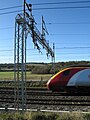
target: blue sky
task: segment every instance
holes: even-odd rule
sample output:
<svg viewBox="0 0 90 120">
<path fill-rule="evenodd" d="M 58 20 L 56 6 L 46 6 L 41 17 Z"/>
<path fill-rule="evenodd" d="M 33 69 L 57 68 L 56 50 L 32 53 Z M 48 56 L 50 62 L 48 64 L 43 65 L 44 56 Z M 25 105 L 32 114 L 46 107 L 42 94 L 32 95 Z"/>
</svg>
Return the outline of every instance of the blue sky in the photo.
<svg viewBox="0 0 90 120">
<path fill-rule="evenodd" d="M 90 6 L 90 2 L 86 3 L 60 4 L 52 4 L 36 5 L 34 4 L 48 3 L 67 2 L 72 2 L 72 1 L 73 0 L 51 0 L 50 1 L 46 0 L 40 1 L 42 0 L 27 0 L 27 2 L 33 4 L 33 14 L 37 24 L 38 29 L 41 31 L 41 17 L 43 14 L 44 18 L 49 33 L 50 34 L 46 36 L 46 39 L 49 40 L 50 46 L 52 46 L 54 42 L 55 44 L 55 56 L 56 62 L 65 61 L 72 61 L 90 60 L 90 8 L 85 8 L 79 9 L 81 8 L 76 9 L 72 8 L 72 9 L 47 9 L 39 10 L 39 8 L 46 8 L 69 7 L 75 7 Z M 19 12 L 18 13 L 6 14 L 1 14 L 4 13 L 19 10 L 23 9 L 21 8 L 14 8 L 16 9 L 12 9 L 6 10 L 7 9 L 1 10 L 0 11 L 0 63 L 13 63 L 14 59 L 14 51 L 13 53 L 14 45 L 14 40 L 15 30 L 14 32 L 15 17 Z M 51 62 L 51 59 L 47 59 L 45 50 L 42 49 L 43 54 L 39 54 L 39 52 L 35 49 L 31 38 L 29 34 L 27 41 L 27 49 L 31 49 L 29 50 L 27 50 L 27 62 Z M 0 2 L 0 9 L 9 7 L 22 5 L 23 1 L 24 0 L 2 0 Z M 81 1 L 86 1 L 84 0 L 74 0 L 73 1 L 74 2 Z M 37 9 L 37 10 L 34 9 L 38 8 Z"/>
</svg>

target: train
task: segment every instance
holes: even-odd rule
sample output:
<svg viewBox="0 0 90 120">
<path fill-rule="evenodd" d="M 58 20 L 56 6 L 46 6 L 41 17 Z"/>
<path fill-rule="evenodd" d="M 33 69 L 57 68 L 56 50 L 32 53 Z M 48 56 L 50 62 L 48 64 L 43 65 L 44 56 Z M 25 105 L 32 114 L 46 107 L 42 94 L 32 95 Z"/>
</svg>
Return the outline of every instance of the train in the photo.
<svg viewBox="0 0 90 120">
<path fill-rule="evenodd" d="M 47 87 L 49 91 L 50 90 L 53 92 L 58 92 L 70 94 L 83 94 L 85 93 L 90 94 L 90 66 L 88 65 L 81 65 L 77 66 L 71 66 L 64 69 L 58 72 L 58 73 L 51 77 L 47 83 Z"/>
</svg>

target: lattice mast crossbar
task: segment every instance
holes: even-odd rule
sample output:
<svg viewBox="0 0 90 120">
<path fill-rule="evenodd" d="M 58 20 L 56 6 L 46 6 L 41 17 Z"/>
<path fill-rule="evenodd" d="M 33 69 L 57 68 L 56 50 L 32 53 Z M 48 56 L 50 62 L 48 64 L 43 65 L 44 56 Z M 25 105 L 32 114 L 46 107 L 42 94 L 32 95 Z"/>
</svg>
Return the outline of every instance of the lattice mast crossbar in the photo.
<svg viewBox="0 0 90 120">
<path fill-rule="evenodd" d="M 35 25 L 35 21 L 33 16 L 32 13 L 32 6 L 31 4 L 27 4 L 26 1 L 27 0 L 24 0 L 24 5 L 23 12 L 22 14 L 18 14 L 15 19 L 15 33 L 14 50 L 14 72 L 15 88 L 15 106 L 17 110 L 21 109 L 23 111 L 25 110 L 26 102 L 26 90 L 25 86 L 26 82 L 26 41 L 29 33 L 30 35 L 31 33 L 32 41 L 38 50 L 41 51 L 41 47 L 40 49 L 39 44 L 41 44 L 42 45 L 45 50 L 46 48 L 47 54 L 50 54 L 53 59 L 54 57 L 54 53 L 52 49 L 50 47 L 48 42 L 47 42 L 43 33 L 44 33 L 44 27 L 42 27 L 42 31 L 43 31 L 42 35 Z M 44 20 L 43 19 L 42 26 L 46 26 L 45 25 Z"/>
</svg>

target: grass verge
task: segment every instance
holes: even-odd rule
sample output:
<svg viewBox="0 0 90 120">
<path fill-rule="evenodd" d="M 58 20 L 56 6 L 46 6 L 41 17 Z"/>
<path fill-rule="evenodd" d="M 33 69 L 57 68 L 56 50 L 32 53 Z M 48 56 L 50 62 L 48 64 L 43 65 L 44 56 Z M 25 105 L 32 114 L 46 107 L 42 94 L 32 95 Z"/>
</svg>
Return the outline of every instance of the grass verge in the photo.
<svg viewBox="0 0 90 120">
<path fill-rule="evenodd" d="M 86 114 L 85 114 L 78 112 L 64 113 L 53 113 L 39 112 L 27 112 L 23 114 L 17 113 L 0 113 L 0 120 L 90 120 L 90 113 Z"/>
<path fill-rule="evenodd" d="M 50 74 L 31 74 L 31 72 L 27 72 L 26 75 L 27 80 L 42 80 L 40 79 L 45 80 L 49 80 L 52 75 Z M 14 80 L 14 72 L 0 72 L 0 80 Z"/>
</svg>

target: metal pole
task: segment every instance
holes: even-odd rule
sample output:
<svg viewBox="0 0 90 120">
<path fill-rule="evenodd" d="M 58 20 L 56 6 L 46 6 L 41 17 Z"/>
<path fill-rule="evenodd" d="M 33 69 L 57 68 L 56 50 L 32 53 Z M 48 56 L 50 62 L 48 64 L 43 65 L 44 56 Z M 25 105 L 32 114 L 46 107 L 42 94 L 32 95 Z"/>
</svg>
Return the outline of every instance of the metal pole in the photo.
<svg viewBox="0 0 90 120">
<path fill-rule="evenodd" d="M 52 57 L 52 62 L 53 74 L 55 74 L 55 44 L 53 42 L 53 49 L 54 55 Z"/>
<path fill-rule="evenodd" d="M 14 106 L 16 111 L 16 20 L 15 22 L 15 32 L 14 45 L 14 94 L 15 92 L 14 99 Z"/>
<path fill-rule="evenodd" d="M 26 42 L 27 44 L 26 39 L 27 39 L 26 34 L 26 30 L 25 33 L 25 79 L 24 83 L 25 89 L 25 97 L 24 95 L 25 99 L 24 97 L 25 101 L 25 110 L 26 108 L 26 44 L 27 46 Z"/>
<path fill-rule="evenodd" d="M 17 45 L 18 43 L 17 48 L 17 109 L 19 112 L 19 81 L 20 83 L 19 79 L 20 81 L 19 76 L 19 34 L 20 30 L 19 32 L 20 27 L 19 29 L 19 23 L 17 27 L 18 31 L 18 35 L 17 38 L 18 36 L 17 41 Z"/>
<path fill-rule="evenodd" d="M 24 63 L 24 58 L 25 60 L 24 56 L 25 57 L 24 51 L 25 47 L 25 31 L 24 33 L 25 27 L 25 21 L 24 23 L 25 19 L 25 4 L 26 0 L 24 0 L 24 12 L 23 17 L 24 21 L 23 21 L 22 34 L 22 49 L 21 47 L 22 51 L 22 56 L 21 60 L 22 58 L 21 63 L 21 83 L 22 97 L 22 112 L 24 112 L 24 91 L 25 93 L 24 89 L 25 85 L 24 87 L 24 82 L 25 80 L 24 75 L 25 69 L 24 69 L 26 65 L 26 63 Z"/>
</svg>

